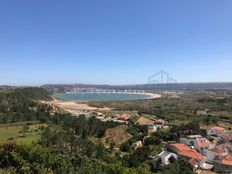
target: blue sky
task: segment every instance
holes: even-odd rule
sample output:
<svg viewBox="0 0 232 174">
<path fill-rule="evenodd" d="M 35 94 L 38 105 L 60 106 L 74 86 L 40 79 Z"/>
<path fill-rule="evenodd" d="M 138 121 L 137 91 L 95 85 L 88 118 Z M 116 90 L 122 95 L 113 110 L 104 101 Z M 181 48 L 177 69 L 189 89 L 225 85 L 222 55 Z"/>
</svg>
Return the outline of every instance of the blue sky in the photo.
<svg viewBox="0 0 232 174">
<path fill-rule="evenodd" d="M 17 85 L 39 85 L 49 83 L 79 83 L 102 84 L 131 84 L 146 83 L 149 76 L 161 70 L 165 70 L 180 82 L 221 82 L 232 81 L 232 0 L 120 0 L 70 0 L 66 1 L 56 0 L 0 0 L 0 84 Z"/>
</svg>

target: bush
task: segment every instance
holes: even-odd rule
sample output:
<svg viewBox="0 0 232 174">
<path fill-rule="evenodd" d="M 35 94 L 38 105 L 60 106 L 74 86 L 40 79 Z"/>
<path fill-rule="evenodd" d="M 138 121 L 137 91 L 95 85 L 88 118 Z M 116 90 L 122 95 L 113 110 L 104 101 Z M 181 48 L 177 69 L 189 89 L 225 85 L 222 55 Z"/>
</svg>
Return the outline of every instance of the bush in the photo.
<svg viewBox="0 0 232 174">
<path fill-rule="evenodd" d="M 144 140 L 144 144 L 147 146 L 152 145 L 158 145 L 162 142 L 161 141 L 158 137 L 150 136 L 152 137 L 149 137 Z"/>
<path fill-rule="evenodd" d="M 130 150 L 131 146 L 128 142 L 124 142 L 126 143 L 122 143 L 120 146 L 120 150 L 123 152 L 128 152 Z"/>
</svg>

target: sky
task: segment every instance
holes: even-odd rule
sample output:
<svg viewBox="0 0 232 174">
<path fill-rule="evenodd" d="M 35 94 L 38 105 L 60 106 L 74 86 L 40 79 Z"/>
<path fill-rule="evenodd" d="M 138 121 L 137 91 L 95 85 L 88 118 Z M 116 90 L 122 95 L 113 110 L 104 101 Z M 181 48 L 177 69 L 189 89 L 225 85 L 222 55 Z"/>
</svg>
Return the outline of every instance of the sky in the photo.
<svg viewBox="0 0 232 174">
<path fill-rule="evenodd" d="M 29 85 L 58 84 L 74 84 L 78 83 L 93 84 L 142 84 L 147 83 L 149 77 L 161 70 L 168 72 L 170 76 L 180 82 L 232 82 L 232 0 L 226 0 L 66 0 L 0 0 L 0 85 Z"/>
</svg>

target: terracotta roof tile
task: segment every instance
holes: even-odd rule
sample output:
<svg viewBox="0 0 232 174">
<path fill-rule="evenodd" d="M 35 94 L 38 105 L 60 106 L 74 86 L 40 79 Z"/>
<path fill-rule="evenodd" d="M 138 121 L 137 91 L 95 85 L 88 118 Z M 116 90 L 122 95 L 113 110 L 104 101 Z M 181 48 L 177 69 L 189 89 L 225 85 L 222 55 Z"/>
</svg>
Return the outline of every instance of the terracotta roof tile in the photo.
<svg viewBox="0 0 232 174">
<path fill-rule="evenodd" d="M 228 155 L 230 156 L 222 157 L 221 157 L 216 161 L 219 163 L 223 164 L 227 166 L 232 166 L 232 156 Z"/>
<path fill-rule="evenodd" d="M 154 119 L 150 119 L 145 117 L 140 117 L 137 122 L 139 125 L 146 125 L 144 126 L 149 125 L 154 125 L 155 120 Z"/>
<path fill-rule="evenodd" d="M 184 144 L 178 143 L 174 144 L 170 144 L 170 146 L 172 146 L 179 150 L 180 151 L 184 150 L 188 150 L 192 149 Z"/>
<path fill-rule="evenodd" d="M 179 152 L 179 155 L 187 157 L 192 158 L 198 161 L 202 160 L 205 158 L 195 150 L 193 149 L 189 149 L 191 150 L 183 150 Z"/>
<path fill-rule="evenodd" d="M 217 126 L 215 126 L 210 129 L 213 129 L 219 131 L 224 131 L 225 129 L 221 127 Z"/>
<path fill-rule="evenodd" d="M 196 139 L 198 143 L 199 147 L 209 147 L 210 145 L 209 141 L 205 138 L 196 138 Z"/>
<path fill-rule="evenodd" d="M 226 160 L 222 160 L 221 162 L 222 164 L 232 166 L 232 161 Z"/>
<path fill-rule="evenodd" d="M 227 165 L 232 166 L 232 156 L 227 156 L 223 159 L 219 160 L 219 162 L 225 165 Z"/>
</svg>

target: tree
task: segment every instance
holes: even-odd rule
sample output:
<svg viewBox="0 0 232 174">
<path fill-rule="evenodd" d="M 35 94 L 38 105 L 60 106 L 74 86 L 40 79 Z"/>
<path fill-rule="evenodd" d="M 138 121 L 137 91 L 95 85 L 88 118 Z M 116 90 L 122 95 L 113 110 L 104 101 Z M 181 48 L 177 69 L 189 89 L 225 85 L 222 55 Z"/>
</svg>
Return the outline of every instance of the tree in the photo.
<svg viewBox="0 0 232 174">
<path fill-rule="evenodd" d="M 42 147 L 38 145 L 17 145 L 14 143 L 7 143 L 0 146 L 1 151 L 0 152 L 0 168 L 5 169 L 10 169 L 10 168 L 15 170 L 15 173 L 49 173 L 47 174 L 53 173 L 57 174 L 62 173 L 68 173 L 72 169 L 70 160 L 67 156 L 59 154 L 54 153 L 48 149 Z"/>
<path fill-rule="evenodd" d="M 131 146 L 128 141 L 125 142 L 120 145 L 120 150 L 123 152 L 128 152 L 129 151 Z"/>
<path fill-rule="evenodd" d="M 183 160 L 184 159 L 180 159 L 176 161 L 175 161 L 172 163 L 171 163 L 163 168 L 162 170 L 162 174 L 194 174 L 194 173 L 187 161 Z"/>
<path fill-rule="evenodd" d="M 133 153 L 125 157 L 123 160 L 126 165 L 126 166 L 131 167 L 137 167 L 141 166 L 144 161 L 148 159 L 149 154 L 150 156 L 150 152 L 149 148 L 145 147 L 140 148 L 136 149 Z"/>
<path fill-rule="evenodd" d="M 162 142 L 161 141 L 159 138 L 152 136 L 150 137 L 149 137 L 144 140 L 144 144 L 147 146 L 152 145 L 158 145 Z"/>
</svg>

